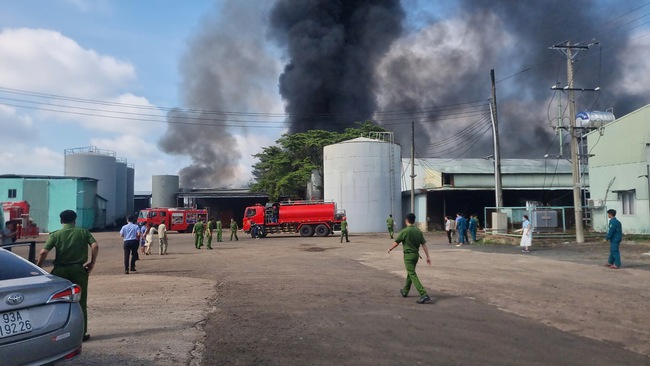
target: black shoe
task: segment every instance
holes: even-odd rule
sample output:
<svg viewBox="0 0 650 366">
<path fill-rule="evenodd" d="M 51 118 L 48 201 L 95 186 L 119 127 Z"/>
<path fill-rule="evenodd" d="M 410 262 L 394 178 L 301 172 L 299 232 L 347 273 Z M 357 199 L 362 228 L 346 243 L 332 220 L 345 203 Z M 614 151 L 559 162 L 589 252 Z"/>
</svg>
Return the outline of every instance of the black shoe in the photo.
<svg viewBox="0 0 650 366">
<path fill-rule="evenodd" d="M 90 335 L 89 334 L 85 334 L 83 337 L 83 342 L 88 341 L 90 339 Z"/>
<path fill-rule="evenodd" d="M 400 289 L 400 293 L 402 297 L 406 298 L 408 296 L 408 292 L 405 292 L 404 289 Z"/>
<path fill-rule="evenodd" d="M 127 270 L 125 270 L 125 274 L 129 274 L 129 271 Z"/>
<path fill-rule="evenodd" d="M 417 299 L 417 303 L 419 304 L 423 304 L 429 301 L 430 301 L 430 297 L 427 295 L 423 295 L 423 297 L 422 295 L 418 301 Z"/>
<path fill-rule="evenodd" d="M 138 271 L 134 268 L 131 268 L 130 271 L 132 272 L 136 272 Z"/>
</svg>

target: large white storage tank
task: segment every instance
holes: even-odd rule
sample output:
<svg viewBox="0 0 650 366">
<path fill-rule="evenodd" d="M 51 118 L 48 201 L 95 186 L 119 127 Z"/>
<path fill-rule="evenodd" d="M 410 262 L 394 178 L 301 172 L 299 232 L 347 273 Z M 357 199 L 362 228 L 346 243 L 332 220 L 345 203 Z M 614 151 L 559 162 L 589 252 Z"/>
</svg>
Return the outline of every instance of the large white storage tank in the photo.
<svg viewBox="0 0 650 366">
<path fill-rule="evenodd" d="M 113 151 L 99 149 L 93 145 L 88 147 L 74 148 L 64 150 L 64 175 L 71 177 L 86 177 L 93 178 L 98 180 L 97 189 L 97 194 L 106 200 L 106 211 L 105 222 L 106 226 L 115 226 L 116 192 L 116 153 Z"/>
<path fill-rule="evenodd" d="M 347 220 L 350 226 L 350 232 L 386 232 L 386 219 L 390 213 L 394 217 L 397 231 L 402 227 L 401 182 L 401 147 L 393 143 L 393 133 L 377 134 L 377 139 L 361 137 L 324 147 L 324 200 L 337 202 L 337 207 L 346 210 Z"/>
<path fill-rule="evenodd" d="M 127 165 L 127 191 L 126 196 L 127 202 L 126 200 L 127 210 L 127 216 L 133 214 L 134 214 L 134 199 L 135 171 L 135 167 L 132 163 Z"/>
<path fill-rule="evenodd" d="M 116 201 L 115 210 L 116 220 L 126 219 L 127 213 L 127 158 L 117 157 L 116 160 L 115 173 L 116 171 L 116 182 L 115 191 Z"/>
<path fill-rule="evenodd" d="M 177 194 L 179 190 L 179 176 L 175 175 L 154 175 L 152 178 L 152 207 L 177 207 Z"/>
</svg>

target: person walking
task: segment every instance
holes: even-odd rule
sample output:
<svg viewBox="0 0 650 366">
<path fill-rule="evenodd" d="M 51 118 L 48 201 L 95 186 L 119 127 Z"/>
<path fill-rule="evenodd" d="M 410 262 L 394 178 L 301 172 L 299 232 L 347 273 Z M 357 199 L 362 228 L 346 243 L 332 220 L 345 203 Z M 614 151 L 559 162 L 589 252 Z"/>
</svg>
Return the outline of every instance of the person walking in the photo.
<svg viewBox="0 0 650 366">
<path fill-rule="evenodd" d="M 141 254 L 144 255 L 146 254 L 146 238 L 147 224 L 145 223 L 140 223 L 138 229 L 138 234 L 140 250 Z"/>
<path fill-rule="evenodd" d="M 167 253 L 168 242 L 166 225 L 164 221 L 161 221 L 161 222 L 158 227 L 159 249 L 159 255 L 166 255 Z"/>
<path fill-rule="evenodd" d="M 445 230 L 447 234 L 448 242 L 449 245 L 453 244 L 452 243 L 452 238 L 454 233 L 455 227 L 455 222 L 456 221 L 452 220 L 451 216 L 446 216 L 445 219 Z"/>
<path fill-rule="evenodd" d="M 120 235 L 123 239 L 124 243 L 123 245 L 124 253 L 124 262 L 125 274 L 129 274 L 129 271 L 136 272 L 135 263 L 139 258 L 138 254 L 139 238 L 141 234 L 140 228 L 134 222 L 134 216 L 130 214 L 127 218 L 127 224 L 122 227 L 120 231 Z"/>
<path fill-rule="evenodd" d="M 475 215 L 470 215 L 469 226 L 469 230 L 471 237 L 472 242 L 476 244 L 477 239 L 476 234 L 477 236 L 478 224 L 478 220 Z"/>
<path fill-rule="evenodd" d="M 223 242 L 222 237 L 222 223 L 220 219 L 219 218 L 216 222 L 217 241 L 218 242 Z"/>
<path fill-rule="evenodd" d="M 529 252 L 529 248 L 532 244 L 532 226 L 527 215 L 523 215 L 522 228 L 516 231 L 522 233 L 520 244 L 522 248 L 522 252 L 527 253 Z"/>
<path fill-rule="evenodd" d="M 153 245 L 154 238 L 154 234 L 156 231 L 152 222 L 150 222 L 146 225 L 147 227 L 145 235 L 145 255 L 150 255 L 151 253 L 151 248 Z"/>
<path fill-rule="evenodd" d="M 214 225 L 214 218 L 210 217 L 208 221 L 206 228 L 207 245 L 206 249 L 211 250 L 212 250 L 212 244 Z"/>
<path fill-rule="evenodd" d="M 610 254 L 608 260 L 607 267 L 613 269 L 617 269 L 621 267 L 621 260 L 620 253 L 619 249 L 622 238 L 622 225 L 616 217 L 616 210 L 612 209 L 608 209 L 607 213 L 609 220 L 609 226 L 607 234 L 606 239 L 610 241 Z"/>
<path fill-rule="evenodd" d="M 393 239 L 394 237 L 394 220 L 392 216 L 392 214 L 391 213 L 386 221 L 388 231 L 390 235 L 390 238 Z"/>
<path fill-rule="evenodd" d="M 235 220 L 231 218 L 230 225 L 231 234 L 230 237 L 230 241 L 232 241 L 234 235 L 236 241 L 238 241 L 237 230 L 238 232 L 238 226 Z"/>
<path fill-rule="evenodd" d="M 95 266 L 99 250 L 99 245 L 93 236 L 86 228 L 76 227 L 76 221 L 77 215 L 75 211 L 71 210 L 66 210 L 60 213 L 60 221 L 62 225 L 62 229 L 52 232 L 46 241 L 44 247 L 40 252 L 36 263 L 40 268 L 51 250 L 56 247 L 55 257 L 51 274 L 67 279 L 81 287 L 81 295 L 80 304 L 84 317 L 84 331 L 83 342 L 91 338 L 87 331 L 87 322 L 88 318 L 87 309 L 87 304 L 89 276 Z M 88 256 L 90 246 L 90 261 L 88 261 Z"/>
<path fill-rule="evenodd" d="M 194 226 L 192 232 L 195 237 L 195 245 L 196 249 L 200 249 L 203 245 L 204 235 L 204 229 L 203 219 L 199 219 L 197 223 Z"/>
<path fill-rule="evenodd" d="M 416 216 L 412 213 L 408 213 L 405 218 L 406 227 L 400 231 L 393 245 L 388 249 L 388 254 L 402 242 L 403 248 L 404 262 L 407 275 L 404 288 L 400 289 L 400 293 L 403 297 L 407 297 L 412 285 L 414 285 L 421 298 L 416 303 L 423 304 L 431 300 L 420 281 L 415 270 L 419 257 L 419 249 L 421 245 L 426 255 L 426 263 L 430 266 L 431 262 L 428 250 L 426 246 L 426 241 L 421 231 L 414 226 Z"/>
<path fill-rule="evenodd" d="M 340 240 L 341 244 L 343 241 L 344 236 L 346 241 L 346 242 L 350 242 L 348 238 L 348 224 L 346 220 L 346 219 L 345 215 L 342 219 L 341 224 L 341 235 Z"/>
<path fill-rule="evenodd" d="M 458 244 L 455 246 L 460 247 L 466 242 L 465 239 L 467 235 L 467 221 L 460 212 L 459 214 L 458 212 L 456 220 L 456 225 L 458 236 Z"/>
</svg>

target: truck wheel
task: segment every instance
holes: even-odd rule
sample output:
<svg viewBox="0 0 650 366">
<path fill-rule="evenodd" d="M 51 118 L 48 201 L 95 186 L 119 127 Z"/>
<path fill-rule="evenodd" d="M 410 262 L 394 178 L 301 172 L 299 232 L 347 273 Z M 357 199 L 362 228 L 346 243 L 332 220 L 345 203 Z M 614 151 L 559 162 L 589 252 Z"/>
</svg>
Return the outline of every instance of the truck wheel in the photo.
<svg viewBox="0 0 650 366">
<path fill-rule="evenodd" d="M 300 229 L 300 235 L 304 237 L 308 237 L 313 236 L 314 232 L 314 230 L 312 226 L 308 225 L 303 225 Z"/>
<path fill-rule="evenodd" d="M 186 228 L 185 233 L 192 233 L 194 226 L 195 225 L 188 225 L 187 230 Z"/>
<path fill-rule="evenodd" d="M 320 237 L 324 237 L 329 235 L 329 229 L 326 225 L 322 224 L 321 224 L 317 226 L 315 230 L 315 234 Z"/>
</svg>

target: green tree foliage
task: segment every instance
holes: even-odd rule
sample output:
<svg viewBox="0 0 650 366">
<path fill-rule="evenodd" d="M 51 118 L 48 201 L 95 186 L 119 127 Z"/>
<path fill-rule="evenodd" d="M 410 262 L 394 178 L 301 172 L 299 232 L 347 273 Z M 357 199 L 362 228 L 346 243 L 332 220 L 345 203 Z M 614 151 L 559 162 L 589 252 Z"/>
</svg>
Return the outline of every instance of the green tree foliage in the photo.
<svg viewBox="0 0 650 366">
<path fill-rule="evenodd" d="M 276 141 L 276 145 L 263 148 L 262 152 L 254 155 L 259 161 L 253 165 L 253 174 L 255 181 L 251 186 L 252 191 L 263 192 L 269 195 L 272 202 L 282 197 L 299 198 L 304 198 L 306 187 L 313 170 L 318 170 L 323 175 L 323 147 L 329 145 L 367 135 L 371 132 L 387 132 L 383 128 L 369 121 L 355 123 L 357 127 L 347 128 L 341 133 L 319 130 L 312 130 L 302 133 L 284 134 Z"/>
</svg>

